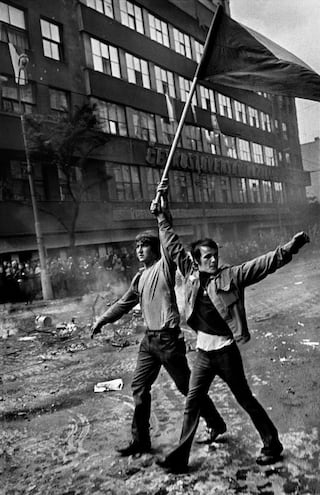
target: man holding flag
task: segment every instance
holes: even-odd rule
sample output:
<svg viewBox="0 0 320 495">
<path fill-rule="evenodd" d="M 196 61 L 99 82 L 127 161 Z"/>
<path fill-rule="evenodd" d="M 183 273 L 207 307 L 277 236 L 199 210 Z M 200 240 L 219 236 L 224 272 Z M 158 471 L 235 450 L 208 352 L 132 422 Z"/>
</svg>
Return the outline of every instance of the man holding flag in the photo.
<svg viewBox="0 0 320 495">
<path fill-rule="evenodd" d="M 187 324 L 197 333 L 197 354 L 191 374 L 188 394 L 185 407 L 183 425 L 179 444 L 162 460 L 157 461 L 158 465 L 172 472 L 179 473 L 187 471 L 190 451 L 200 418 L 200 409 L 208 393 L 211 384 L 217 374 L 227 384 L 238 402 L 249 415 L 263 443 L 260 455 L 255 460 L 261 465 L 272 464 L 280 460 L 283 447 L 279 439 L 277 429 L 262 406 L 252 394 L 246 379 L 238 343 L 245 343 L 250 339 L 244 303 L 245 288 L 260 281 L 292 260 L 292 255 L 298 252 L 303 245 L 309 241 L 309 237 L 303 232 L 298 233 L 286 244 L 266 254 L 237 266 L 219 266 L 218 246 L 213 239 L 199 239 L 191 245 L 192 260 L 171 225 L 171 215 L 168 209 L 166 194 L 167 182 L 163 181 L 158 188 L 160 202 L 153 201 L 150 210 L 157 217 L 162 248 L 168 253 L 169 260 L 175 263 L 185 280 L 185 311 Z M 226 427 L 219 422 L 214 429 L 221 434 L 226 431 Z"/>
</svg>

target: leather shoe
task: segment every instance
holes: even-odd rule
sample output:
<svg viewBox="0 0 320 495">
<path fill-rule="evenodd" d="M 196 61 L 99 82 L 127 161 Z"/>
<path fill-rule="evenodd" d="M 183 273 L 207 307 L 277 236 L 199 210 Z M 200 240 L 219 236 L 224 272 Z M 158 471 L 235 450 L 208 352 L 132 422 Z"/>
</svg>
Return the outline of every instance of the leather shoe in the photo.
<svg viewBox="0 0 320 495">
<path fill-rule="evenodd" d="M 283 457 L 281 452 L 276 452 L 278 453 L 268 454 L 260 454 L 256 459 L 256 463 L 263 466 L 264 465 L 269 465 L 274 464 L 279 461 L 281 461 Z"/>
<path fill-rule="evenodd" d="M 169 461 L 169 460 L 165 458 L 163 459 L 156 459 L 156 464 L 162 468 L 166 469 L 169 472 L 173 474 L 180 474 L 187 473 L 189 469 L 187 464 L 183 463 L 174 463 Z"/>
<path fill-rule="evenodd" d="M 196 443 L 201 444 L 210 444 L 214 442 L 217 438 L 219 435 L 224 434 L 227 430 L 226 425 L 224 425 L 218 428 L 211 427 L 207 427 L 204 436 L 203 436 L 197 440 L 196 439 Z"/>
<path fill-rule="evenodd" d="M 116 449 L 119 454 L 124 457 L 132 455 L 141 454 L 150 452 L 151 448 L 150 444 L 141 444 L 137 442 L 133 441 L 127 447 Z"/>
</svg>

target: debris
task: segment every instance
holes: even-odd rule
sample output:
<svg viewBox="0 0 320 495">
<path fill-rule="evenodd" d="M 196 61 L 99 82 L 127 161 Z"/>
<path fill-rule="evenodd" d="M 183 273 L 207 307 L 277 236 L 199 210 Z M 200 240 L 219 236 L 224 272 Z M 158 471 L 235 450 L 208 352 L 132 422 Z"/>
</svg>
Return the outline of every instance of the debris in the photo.
<svg viewBox="0 0 320 495">
<path fill-rule="evenodd" d="M 36 340 L 37 337 L 35 336 L 24 336 L 26 337 L 22 337 L 17 340 L 21 341 L 31 341 Z"/>
<path fill-rule="evenodd" d="M 37 315 L 35 318 L 35 325 L 37 329 L 41 328 L 48 327 L 52 326 L 52 321 L 51 317 L 44 315 Z"/>
<path fill-rule="evenodd" d="M 297 324 L 300 326 L 304 327 L 304 323 L 298 321 Z"/>
<path fill-rule="evenodd" d="M 304 283 L 301 281 L 297 282 L 295 282 L 294 285 L 300 285 Z"/>
<path fill-rule="evenodd" d="M 123 387 L 123 381 L 120 377 L 120 379 L 116 379 L 108 381 L 102 382 L 97 383 L 94 387 L 94 392 L 98 392 L 113 391 L 121 390 Z"/>
<path fill-rule="evenodd" d="M 313 342 L 309 340 L 311 339 L 304 339 L 300 342 L 304 345 L 306 345 L 310 346 L 315 347 L 319 345 L 319 342 Z"/>
<path fill-rule="evenodd" d="M 77 330 L 77 326 L 75 323 L 75 318 L 73 318 L 72 317 L 71 322 L 63 322 L 56 325 L 56 328 L 59 332 L 61 336 L 68 336 L 72 334 L 73 332 Z"/>
</svg>

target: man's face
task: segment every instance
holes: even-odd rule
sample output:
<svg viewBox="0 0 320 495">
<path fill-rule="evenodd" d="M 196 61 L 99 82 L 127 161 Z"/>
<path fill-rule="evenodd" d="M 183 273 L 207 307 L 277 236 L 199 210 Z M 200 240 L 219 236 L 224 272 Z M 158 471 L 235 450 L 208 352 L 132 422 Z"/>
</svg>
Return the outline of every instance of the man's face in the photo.
<svg viewBox="0 0 320 495">
<path fill-rule="evenodd" d="M 200 246 L 200 252 L 201 254 L 200 259 L 198 262 L 198 267 L 200 272 L 205 272 L 210 274 L 214 274 L 217 272 L 218 268 L 218 250 L 215 249 L 207 246 Z"/>
<path fill-rule="evenodd" d="M 138 241 L 136 244 L 136 254 L 139 261 L 147 265 L 154 262 L 156 258 L 156 256 L 153 252 L 151 247 L 149 243 L 145 241 Z"/>
</svg>

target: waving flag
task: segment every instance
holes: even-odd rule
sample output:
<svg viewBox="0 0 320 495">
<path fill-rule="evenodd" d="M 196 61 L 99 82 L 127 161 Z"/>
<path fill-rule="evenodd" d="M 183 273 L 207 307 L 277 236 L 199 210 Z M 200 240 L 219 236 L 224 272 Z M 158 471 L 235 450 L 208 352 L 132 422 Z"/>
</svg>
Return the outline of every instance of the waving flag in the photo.
<svg viewBox="0 0 320 495">
<path fill-rule="evenodd" d="M 197 70 L 197 79 L 207 80 L 220 85 L 256 91 L 261 91 L 273 94 L 302 98 L 320 101 L 320 75 L 315 72 L 304 62 L 288 51 L 262 35 L 238 23 L 225 14 L 222 7 L 218 7 L 209 31 L 203 55 Z"/>
</svg>

